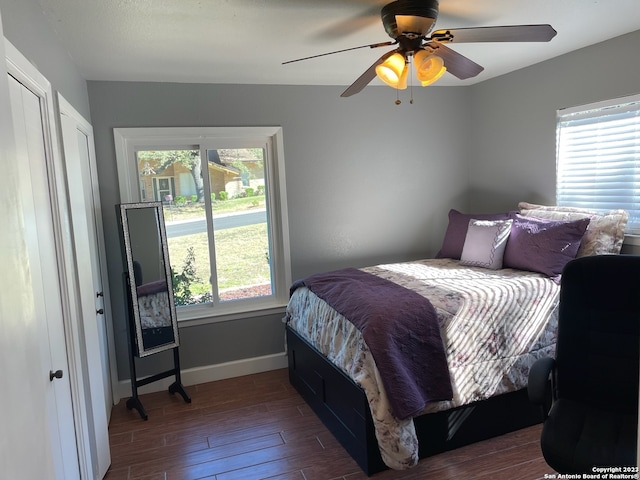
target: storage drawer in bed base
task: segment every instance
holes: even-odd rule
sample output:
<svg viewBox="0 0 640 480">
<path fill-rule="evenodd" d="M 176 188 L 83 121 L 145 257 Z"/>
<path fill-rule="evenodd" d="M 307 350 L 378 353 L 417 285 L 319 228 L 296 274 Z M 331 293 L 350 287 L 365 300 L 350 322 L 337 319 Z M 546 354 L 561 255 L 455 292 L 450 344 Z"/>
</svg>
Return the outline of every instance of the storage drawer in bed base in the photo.
<svg viewBox="0 0 640 480">
<path fill-rule="evenodd" d="M 287 327 L 289 378 L 291 383 L 332 433 L 368 476 L 387 468 L 380 456 L 372 419 L 364 391 L 296 332 Z M 414 421 L 419 442 L 419 456 L 422 458 L 533 425 L 542 421 L 541 412 L 529 402 L 526 389 L 455 409 L 417 417 Z"/>
<path fill-rule="evenodd" d="M 289 377 L 291 383 L 332 433 L 358 464 L 368 475 L 386 468 L 379 453 L 373 423 L 364 391 L 348 377 L 322 356 L 305 340 L 292 330 L 287 328 L 287 334 Z"/>
</svg>

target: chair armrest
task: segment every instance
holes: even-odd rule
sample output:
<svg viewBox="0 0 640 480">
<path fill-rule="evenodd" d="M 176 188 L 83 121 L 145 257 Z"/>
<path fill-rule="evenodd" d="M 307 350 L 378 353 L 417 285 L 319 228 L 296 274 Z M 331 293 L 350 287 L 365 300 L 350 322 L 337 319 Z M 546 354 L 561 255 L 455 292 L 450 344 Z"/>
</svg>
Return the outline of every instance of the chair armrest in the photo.
<svg viewBox="0 0 640 480">
<path fill-rule="evenodd" d="M 531 402 L 537 405 L 543 405 L 548 397 L 549 376 L 555 367 L 555 359 L 551 357 L 545 357 L 537 360 L 531 367 L 528 379 L 528 397 Z"/>
</svg>

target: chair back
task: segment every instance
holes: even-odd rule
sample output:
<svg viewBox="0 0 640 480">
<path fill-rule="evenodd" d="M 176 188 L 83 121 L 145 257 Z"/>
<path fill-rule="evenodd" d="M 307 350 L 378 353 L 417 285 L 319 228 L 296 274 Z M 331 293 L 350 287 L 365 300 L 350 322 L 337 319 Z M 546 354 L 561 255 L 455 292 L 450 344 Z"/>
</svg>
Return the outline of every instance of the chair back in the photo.
<svg viewBox="0 0 640 480">
<path fill-rule="evenodd" d="M 557 398 L 565 398 L 607 411 L 637 415 L 638 409 L 639 362 L 640 340 L 640 255 L 600 255 L 578 258 L 568 263 L 563 272 L 561 284 L 556 360 L 557 364 L 556 391 Z"/>
</svg>

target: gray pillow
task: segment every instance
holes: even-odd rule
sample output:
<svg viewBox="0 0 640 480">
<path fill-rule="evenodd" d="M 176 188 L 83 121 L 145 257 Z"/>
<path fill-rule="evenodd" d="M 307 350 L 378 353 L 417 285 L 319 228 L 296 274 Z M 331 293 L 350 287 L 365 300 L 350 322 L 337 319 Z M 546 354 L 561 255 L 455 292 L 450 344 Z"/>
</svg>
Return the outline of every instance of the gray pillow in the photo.
<svg viewBox="0 0 640 480">
<path fill-rule="evenodd" d="M 470 220 L 460 261 L 461 265 L 482 267 L 494 270 L 502 268 L 503 262 L 503 256 L 511 228 L 513 220 L 481 220 L 473 219 Z"/>
</svg>

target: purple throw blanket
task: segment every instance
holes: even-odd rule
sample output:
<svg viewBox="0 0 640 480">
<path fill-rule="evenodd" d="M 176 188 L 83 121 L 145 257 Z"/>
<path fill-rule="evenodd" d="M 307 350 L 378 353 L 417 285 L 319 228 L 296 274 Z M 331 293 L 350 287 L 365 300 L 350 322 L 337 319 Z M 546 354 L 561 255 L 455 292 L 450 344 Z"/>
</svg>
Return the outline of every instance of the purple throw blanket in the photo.
<svg viewBox="0 0 640 480">
<path fill-rule="evenodd" d="M 163 279 L 151 282 L 138 286 L 136 290 L 139 297 L 141 296 L 150 295 L 162 292 L 166 292 L 168 289 L 168 285 L 166 280 Z"/>
<path fill-rule="evenodd" d="M 357 327 L 361 333 L 374 358 L 394 414 L 400 420 L 419 414 L 429 402 L 450 400 L 453 396 L 446 356 L 435 309 L 429 300 L 415 292 L 378 276 L 353 268 L 349 268 L 331 272 L 312 275 L 293 284 L 289 293 L 301 286 L 305 286 Z"/>
</svg>

